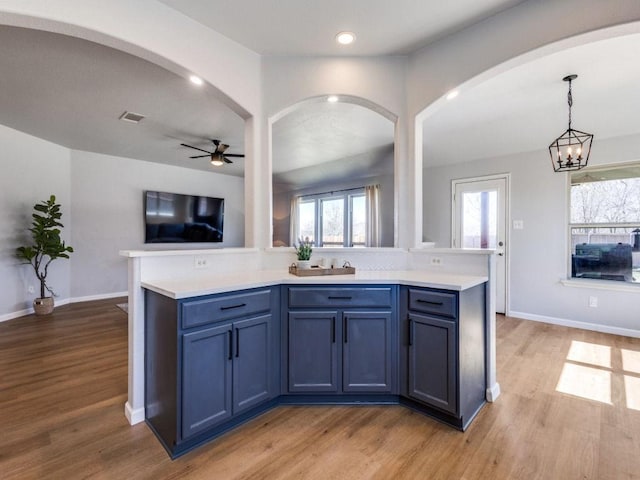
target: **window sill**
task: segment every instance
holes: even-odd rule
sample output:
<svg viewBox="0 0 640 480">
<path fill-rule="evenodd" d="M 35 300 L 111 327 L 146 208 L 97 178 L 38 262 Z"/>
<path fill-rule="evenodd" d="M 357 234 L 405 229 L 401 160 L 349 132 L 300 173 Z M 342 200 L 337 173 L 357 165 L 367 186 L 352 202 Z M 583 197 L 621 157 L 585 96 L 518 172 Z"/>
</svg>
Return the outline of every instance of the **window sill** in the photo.
<svg viewBox="0 0 640 480">
<path fill-rule="evenodd" d="M 640 284 L 636 283 L 620 282 L 609 280 L 579 279 L 572 278 L 570 279 L 561 279 L 560 283 L 565 286 L 570 287 L 597 289 L 614 291 L 633 292 L 640 292 Z"/>
</svg>

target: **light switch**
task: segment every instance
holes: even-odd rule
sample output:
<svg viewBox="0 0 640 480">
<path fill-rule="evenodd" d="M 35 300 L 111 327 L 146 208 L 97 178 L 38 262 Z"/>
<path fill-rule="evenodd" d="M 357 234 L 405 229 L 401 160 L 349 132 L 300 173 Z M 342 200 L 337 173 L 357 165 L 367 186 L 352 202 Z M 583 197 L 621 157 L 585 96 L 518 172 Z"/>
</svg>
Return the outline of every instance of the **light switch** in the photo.
<svg viewBox="0 0 640 480">
<path fill-rule="evenodd" d="M 521 230 L 524 228 L 524 224 L 523 220 L 514 220 L 513 223 L 513 229 L 516 230 Z"/>
</svg>

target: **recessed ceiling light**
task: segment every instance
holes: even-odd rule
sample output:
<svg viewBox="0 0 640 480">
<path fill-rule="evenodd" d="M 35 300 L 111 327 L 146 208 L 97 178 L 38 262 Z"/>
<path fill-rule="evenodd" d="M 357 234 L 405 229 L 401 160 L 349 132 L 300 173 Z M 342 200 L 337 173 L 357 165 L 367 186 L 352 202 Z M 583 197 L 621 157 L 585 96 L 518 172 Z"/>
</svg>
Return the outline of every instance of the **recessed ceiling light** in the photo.
<svg viewBox="0 0 640 480">
<path fill-rule="evenodd" d="M 338 96 L 334 95 L 331 95 L 327 97 L 327 101 L 331 103 L 335 103 L 338 102 L 339 99 Z"/>
<path fill-rule="evenodd" d="M 455 98 L 459 95 L 459 91 L 457 90 L 452 90 L 446 95 L 446 99 L 449 100 L 451 100 Z"/>
<path fill-rule="evenodd" d="M 356 38 L 355 34 L 351 32 L 345 31 L 337 34 L 335 38 L 338 43 L 342 45 L 348 45 L 354 42 Z"/>
<path fill-rule="evenodd" d="M 203 80 L 199 77 L 195 75 L 191 75 L 189 78 L 191 82 L 197 85 L 203 85 Z"/>
</svg>

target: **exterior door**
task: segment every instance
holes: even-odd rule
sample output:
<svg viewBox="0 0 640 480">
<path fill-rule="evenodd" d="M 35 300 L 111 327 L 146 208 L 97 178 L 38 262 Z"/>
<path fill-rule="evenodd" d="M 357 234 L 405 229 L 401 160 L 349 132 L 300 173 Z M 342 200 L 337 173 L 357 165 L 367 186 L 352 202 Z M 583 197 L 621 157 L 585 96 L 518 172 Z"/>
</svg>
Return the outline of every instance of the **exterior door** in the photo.
<svg viewBox="0 0 640 480">
<path fill-rule="evenodd" d="M 456 180 L 452 181 L 452 247 L 457 248 L 470 248 L 493 249 L 496 253 L 496 313 L 505 313 L 507 304 L 508 238 L 508 198 L 509 176 L 505 175 Z"/>
</svg>

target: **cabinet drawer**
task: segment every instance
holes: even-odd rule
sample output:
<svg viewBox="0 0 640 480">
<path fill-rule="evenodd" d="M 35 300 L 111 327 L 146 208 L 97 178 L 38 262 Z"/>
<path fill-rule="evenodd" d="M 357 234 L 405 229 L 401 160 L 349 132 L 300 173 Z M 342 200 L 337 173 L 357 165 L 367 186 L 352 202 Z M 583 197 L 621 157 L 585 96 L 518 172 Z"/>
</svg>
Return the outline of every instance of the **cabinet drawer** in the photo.
<svg viewBox="0 0 640 480">
<path fill-rule="evenodd" d="M 234 318 L 260 312 L 269 311 L 271 307 L 271 290 L 261 290 L 263 291 L 247 292 L 238 294 L 218 296 L 218 297 L 184 302 L 181 306 L 182 324 L 182 328 L 189 328 L 205 324 Z"/>
<path fill-rule="evenodd" d="M 452 318 L 457 318 L 457 294 L 436 291 L 409 289 L 409 309 L 413 311 L 429 313 Z"/>
<path fill-rule="evenodd" d="M 289 306 L 294 307 L 386 307 L 392 307 L 392 287 L 325 288 L 317 287 L 290 287 L 288 292 Z"/>
</svg>

